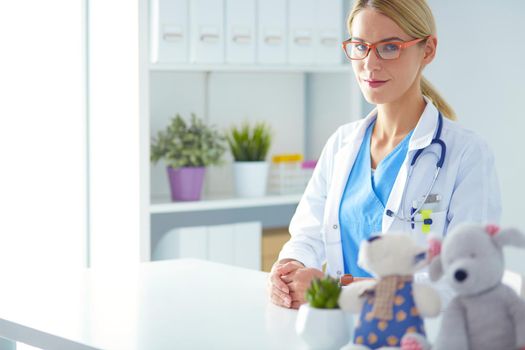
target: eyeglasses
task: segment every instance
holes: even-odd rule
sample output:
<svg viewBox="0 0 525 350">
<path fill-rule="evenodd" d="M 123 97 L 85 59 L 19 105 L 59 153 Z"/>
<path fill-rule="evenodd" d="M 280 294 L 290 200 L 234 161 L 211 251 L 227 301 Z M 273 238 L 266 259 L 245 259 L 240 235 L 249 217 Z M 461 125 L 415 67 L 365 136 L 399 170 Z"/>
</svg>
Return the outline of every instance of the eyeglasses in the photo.
<svg viewBox="0 0 525 350">
<path fill-rule="evenodd" d="M 343 49 L 347 57 L 351 60 L 361 60 L 367 57 L 371 49 L 374 49 L 378 58 L 386 60 L 391 60 L 399 58 L 401 50 L 412 46 L 431 37 L 429 36 L 405 42 L 401 41 L 393 41 L 370 44 L 360 41 L 354 41 L 350 38 L 342 43 Z"/>
</svg>

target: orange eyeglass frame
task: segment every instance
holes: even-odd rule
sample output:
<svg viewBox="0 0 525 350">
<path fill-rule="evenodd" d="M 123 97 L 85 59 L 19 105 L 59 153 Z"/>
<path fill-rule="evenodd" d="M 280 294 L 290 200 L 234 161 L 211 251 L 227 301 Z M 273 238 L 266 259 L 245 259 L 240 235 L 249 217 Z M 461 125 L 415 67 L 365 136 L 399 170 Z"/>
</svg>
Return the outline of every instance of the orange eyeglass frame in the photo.
<svg viewBox="0 0 525 350">
<path fill-rule="evenodd" d="M 377 51 L 377 46 L 379 45 L 392 44 L 397 45 L 400 49 L 404 49 L 412 46 L 433 36 L 429 35 L 423 38 L 420 38 L 405 42 L 399 41 L 378 42 L 371 44 L 361 41 L 352 41 L 351 38 L 347 40 L 343 41 L 342 46 L 344 52 L 347 58 L 351 60 L 362 60 L 366 58 L 369 54 L 372 49 L 378 58 L 384 60 Z M 346 50 L 346 46 L 352 43 L 366 45 L 367 49 L 366 55 L 362 58 L 350 58 Z M 396 59 L 400 57 L 398 56 Z"/>
</svg>

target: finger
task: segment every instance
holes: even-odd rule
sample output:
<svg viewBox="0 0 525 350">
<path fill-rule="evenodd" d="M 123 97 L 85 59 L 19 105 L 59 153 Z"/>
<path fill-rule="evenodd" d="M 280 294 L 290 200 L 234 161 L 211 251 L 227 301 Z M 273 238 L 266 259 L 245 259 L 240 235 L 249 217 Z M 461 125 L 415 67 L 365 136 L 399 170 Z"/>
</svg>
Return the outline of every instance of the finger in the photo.
<svg viewBox="0 0 525 350">
<path fill-rule="evenodd" d="M 295 309 L 299 309 L 300 305 L 301 305 L 305 302 L 296 301 L 292 301 L 291 306 L 290 304 L 290 308 Z"/>
<path fill-rule="evenodd" d="M 276 272 L 282 275 L 288 274 L 293 271 L 296 270 L 301 267 L 295 262 L 288 262 L 276 268 Z"/>
<path fill-rule="evenodd" d="M 271 302 L 276 305 L 284 307 L 286 307 L 283 303 L 282 299 L 277 296 L 278 295 L 271 294 L 270 297 Z"/>
<path fill-rule="evenodd" d="M 292 300 L 292 298 L 290 294 L 282 292 L 282 291 L 275 287 L 271 290 L 271 294 L 274 294 L 278 296 L 285 302 L 291 302 Z"/>
<path fill-rule="evenodd" d="M 288 295 L 286 299 L 285 297 L 283 300 L 279 294 L 273 293 L 270 298 L 274 304 L 288 308 L 289 308 L 292 303 L 292 301 Z"/>
<path fill-rule="evenodd" d="M 285 293 L 287 294 L 289 293 L 289 289 L 286 283 L 281 280 L 280 276 L 279 276 L 276 274 L 272 274 L 271 279 L 273 286 Z"/>
<path fill-rule="evenodd" d="M 298 292 L 291 292 L 289 295 L 291 299 L 292 302 L 296 301 L 297 302 L 303 303 L 306 301 L 305 298 L 304 291 L 300 291 Z"/>
<path fill-rule="evenodd" d="M 295 273 L 293 271 L 292 273 L 280 276 L 280 280 L 287 284 L 293 282 L 294 280 Z"/>
</svg>

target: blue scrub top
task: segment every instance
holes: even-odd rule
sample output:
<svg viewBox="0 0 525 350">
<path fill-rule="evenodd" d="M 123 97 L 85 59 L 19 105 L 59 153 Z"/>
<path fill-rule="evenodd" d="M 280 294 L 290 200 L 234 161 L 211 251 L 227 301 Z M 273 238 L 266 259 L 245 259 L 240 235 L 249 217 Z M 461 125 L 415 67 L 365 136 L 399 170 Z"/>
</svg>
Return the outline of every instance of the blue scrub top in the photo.
<svg viewBox="0 0 525 350">
<path fill-rule="evenodd" d="M 370 146 L 372 130 L 375 124 L 375 119 L 367 129 L 354 164 L 348 178 L 339 209 L 339 215 L 345 274 L 351 274 L 358 277 L 371 277 L 371 275 L 357 265 L 358 254 L 360 242 L 367 239 L 375 233 L 382 232 L 382 219 L 386 204 L 400 168 L 404 161 L 408 150 L 408 146 L 413 130 L 378 164 L 376 169 L 372 174 Z"/>
</svg>

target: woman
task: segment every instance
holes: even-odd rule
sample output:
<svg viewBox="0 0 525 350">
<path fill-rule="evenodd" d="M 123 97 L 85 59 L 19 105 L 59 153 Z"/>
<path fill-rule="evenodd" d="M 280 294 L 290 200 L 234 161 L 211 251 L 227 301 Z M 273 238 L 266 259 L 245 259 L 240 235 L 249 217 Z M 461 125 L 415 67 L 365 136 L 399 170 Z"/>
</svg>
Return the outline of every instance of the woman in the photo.
<svg viewBox="0 0 525 350">
<path fill-rule="evenodd" d="M 358 248 L 361 241 L 378 232 L 402 231 L 411 234 L 420 244 L 425 244 L 428 231 L 444 234 L 458 224 L 466 221 L 498 223 L 501 211 L 499 189 L 492 153 L 482 139 L 454 122 L 455 115 L 451 108 L 422 76 L 422 71 L 435 57 L 437 45 L 436 30 L 433 16 L 425 0 L 356 0 L 347 22 L 350 39 L 343 44 L 347 56 L 351 61 L 356 78 L 367 101 L 377 106 L 366 118 L 341 126 L 327 141 L 315 170 L 290 224 L 291 239 L 285 244 L 269 276 L 268 287 L 271 301 L 283 307 L 298 308 L 304 301 L 304 293 L 313 277 L 323 277 L 322 266 L 326 262 L 326 272 L 333 276 L 348 274 L 363 278 L 371 277 L 357 265 Z M 435 178 L 438 164 L 442 169 Z"/>
</svg>

